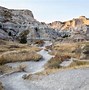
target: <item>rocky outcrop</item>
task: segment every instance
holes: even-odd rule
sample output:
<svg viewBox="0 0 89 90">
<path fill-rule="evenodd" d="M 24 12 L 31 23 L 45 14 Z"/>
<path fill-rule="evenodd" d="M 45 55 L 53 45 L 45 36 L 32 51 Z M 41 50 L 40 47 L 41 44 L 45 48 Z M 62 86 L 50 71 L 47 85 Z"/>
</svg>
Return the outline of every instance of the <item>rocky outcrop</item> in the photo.
<svg viewBox="0 0 89 90">
<path fill-rule="evenodd" d="M 37 20 L 34 19 L 34 17 L 31 11 L 29 10 L 17 10 L 9 9 L 2 7 L 0 7 L 0 38 L 3 39 L 7 39 L 5 38 L 9 39 L 14 37 L 20 32 L 21 32 L 27 28 L 27 25 L 26 24 Z"/>
<path fill-rule="evenodd" d="M 83 39 L 85 40 L 89 40 L 89 18 L 87 18 L 84 16 L 79 16 L 81 17 L 77 18 L 67 21 L 64 22 L 56 21 L 48 24 L 49 28 L 50 27 L 57 30 L 59 33 L 60 31 L 61 36 L 63 36 L 64 38 L 65 35 L 70 36 L 71 39 L 74 39 L 71 37 L 76 37 L 77 34 L 82 35 L 87 39 Z M 81 40 L 79 37 L 78 39 L 81 41 Z"/>
<path fill-rule="evenodd" d="M 78 18 L 68 21 L 64 22 L 57 21 L 49 24 L 45 24 L 47 23 L 37 21 L 34 17 L 32 11 L 28 10 L 19 10 L 9 9 L 2 7 L 0 7 L 0 39 L 8 40 L 20 40 L 18 39 L 19 37 L 21 41 L 22 36 L 21 38 L 20 36 L 22 35 L 20 34 L 26 31 L 29 31 L 25 36 L 24 40 L 29 43 L 31 41 L 36 39 L 45 40 L 60 40 L 60 38 L 73 37 L 77 34 L 76 33 L 86 36 L 88 36 L 88 38 L 86 37 L 89 41 L 89 19 L 84 16 L 82 16 Z"/>
<path fill-rule="evenodd" d="M 28 41 L 32 39 L 46 39 L 48 40 L 57 38 L 58 34 L 57 32 L 44 23 L 42 23 L 38 21 L 35 19 L 34 18 L 34 17 L 31 11 L 29 10 L 19 10 L 9 9 L 2 7 L 0 7 L 0 38 L 3 39 L 14 40 L 18 38 L 22 32 L 27 31 L 25 30 L 29 30 L 28 35 L 27 33 L 27 37 L 26 35 Z"/>
<path fill-rule="evenodd" d="M 60 30 L 64 24 L 65 23 L 63 23 L 60 21 L 55 21 L 53 22 L 48 24 L 51 28 L 58 29 Z"/>
<path fill-rule="evenodd" d="M 89 25 L 89 19 L 84 16 L 81 16 L 78 18 L 67 21 L 64 22 L 56 21 L 53 22 L 48 24 L 49 26 L 55 29 L 58 29 L 61 30 L 59 29 L 64 30 L 72 30 L 77 28 L 81 28 L 81 30 L 83 26 L 88 25 Z"/>
<path fill-rule="evenodd" d="M 8 9 L 0 6 L 0 22 L 5 22 L 9 21 L 15 23 L 13 22 L 17 23 L 15 22 L 19 23 L 23 23 L 25 22 L 20 22 L 25 19 L 25 21 L 26 21 L 31 20 L 29 21 L 34 20 L 34 17 L 31 11 L 29 10 L 20 10 Z M 30 18 L 31 19 L 29 19 L 29 18 Z M 28 20 L 27 20 L 27 19 L 28 19 Z"/>
<path fill-rule="evenodd" d="M 80 59 L 87 59 L 88 61 L 89 57 L 89 45 L 84 45 L 81 49 L 81 54 Z"/>
</svg>

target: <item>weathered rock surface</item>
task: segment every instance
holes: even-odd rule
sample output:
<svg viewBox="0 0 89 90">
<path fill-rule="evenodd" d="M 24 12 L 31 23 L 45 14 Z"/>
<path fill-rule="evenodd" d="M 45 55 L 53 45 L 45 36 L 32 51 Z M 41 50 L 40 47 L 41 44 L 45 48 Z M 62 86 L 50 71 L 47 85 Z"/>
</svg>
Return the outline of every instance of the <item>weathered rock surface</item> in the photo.
<svg viewBox="0 0 89 90">
<path fill-rule="evenodd" d="M 87 39 L 89 40 L 89 19 L 84 16 L 79 16 L 81 17 L 68 21 L 64 22 L 56 21 L 52 23 L 48 24 L 41 22 L 37 21 L 34 17 L 32 11 L 28 10 L 19 10 L 9 9 L 2 7 L 0 7 L 0 39 L 15 40 L 19 40 L 20 36 L 21 33 L 26 31 L 26 30 L 30 31 L 25 35 L 25 38 L 27 38 L 27 42 L 30 43 L 28 42 L 35 39 L 50 40 L 59 40 L 61 36 L 63 38 L 67 37 L 71 37 L 73 40 L 73 37 L 77 37 L 75 36 L 77 33 L 85 37 L 84 40 Z M 77 35 L 78 39 L 82 39 L 78 36 Z"/>
<path fill-rule="evenodd" d="M 81 53 L 80 59 L 87 59 L 88 61 L 89 57 L 89 45 L 86 45 L 82 48 Z"/>
<path fill-rule="evenodd" d="M 55 21 L 51 23 L 48 24 L 49 26 L 55 29 L 57 29 L 61 30 L 59 29 L 64 30 L 74 30 L 79 29 L 80 30 L 85 28 L 83 27 L 85 27 L 86 30 L 86 27 L 85 26 L 88 25 L 89 25 L 89 19 L 84 16 L 79 16 L 81 17 L 77 18 L 67 21 L 63 22 L 59 21 Z"/>
<path fill-rule="evenodd" d="M 57 38 L 58 34 L 56 31 L 51 28 L 47 27 L 49 26 L 44 23 L 39 22 L 35 19 L 34 18 L 34 17 L 31 11 L 29 10 L 19 10 L 9 9 L 2 7 L 0 7 L 0 38 L 3 39 L 8 39 L 15 40 L 18 36 L 19 38 L 20 33 L 21 33 L 26 30 L 30 30 L 29 31 L 28 35 L 27 33 L 28 37 L 27 35 L 27 40 L 32 39 L 45 39 L 50 40 L 48 39 L 53 39 Z"/>
</svg>

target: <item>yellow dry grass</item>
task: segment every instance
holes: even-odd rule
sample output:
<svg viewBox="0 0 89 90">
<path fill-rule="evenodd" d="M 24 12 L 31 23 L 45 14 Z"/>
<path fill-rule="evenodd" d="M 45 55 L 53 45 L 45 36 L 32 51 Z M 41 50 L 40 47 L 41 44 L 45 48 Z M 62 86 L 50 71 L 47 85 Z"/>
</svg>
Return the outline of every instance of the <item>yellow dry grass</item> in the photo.
<svg viewBox="0 0 89 90">
<path fill-rule="evenodd" d="M 66 67 L 54 68 L 47 68 L 43 71 L 35 74 L 40 75 L 47 75 L 61 71 L 66 70 L 81 69 L 82 68 L 89 68 L 89 61 L 88 64 L 85 62 L 84 63 L 82 62 L 78 65 L 73 65 L 73 64 L 70 66 Z"/>
<path fill-rule="evenodd" d="M 78 58 L 79 60 L 81 53 L 81 47 L 85 44 L 81 43 L 54 43 L 54 45 L 52 47 L 52 52 L 49 54 L 58 55 L 56 54 L 61 55 L 67 55 L 73 58 Z"/>
<path fill-rule="evenodd" d="M 6 41 L 0 40 L 1 44 L 0 42 L 0 64 L 11 62 L 26 61 L 30 60 L 37 61 L 41 59 L 43 57 L 35 52 L 37 52 L 41 50 L 40 48 L 33 46 L 31 46 L 26 44 L 22 45 L 24 44 L 20 44 L 16 42 L 12 42 L 8 41 L 10 42 Z"/>
<path fill-rule="evenodd" d="M 50 69 L 56 68 L 60 68 L 60 63 L 64 62 L 62 61 L 72 58 L 70 56 L 62 55 L 64 56 L 60 55 L 55 55 L 57 56 L 53 57 L 46 63 L 45 68 L 52 68 Z"/>
<path fill-rule="evenodd" d="M 73 67 L 78 66 L 76 67 L 80 66 L 84 66 L 89 65 L 89 61 L 84 60 L 86 61 L 80 60 L 75 60 L 67 67 Z"/>
<path fill-rule="evenodd" d="M 41 49 L 35 46 L 31 46 L 26 44 L 22 45 L 24 44 L 20 44 L 16 42 L 4 41 L 0 40 L 0 53 L 2 53 L 7 51 L 20 50 L 26 50 L 30 51 L 28 50 L 33 51 L 37 51 L 41 50 Z"/>
<path fill-rule="evenodd" d="M 13 70 L 12 67 L 5 65 L 0 65 L 0 73 L 2 74 L 11 72 Z"/>
<path fill-rule="evenodd" d="M 74 69 L 72 68 L 78 68 L 89 67 L 89 61 L 85 60 L 80 60 L 81 50 L 82 48 L 81 47 L 88 45 L 89 45 L 89 42 L 80 42 L 76 43 L 55 43 L 52 47 L 52 52 L 49 54 L 52 54 L 56 56 L 59 56 L 53 59 L 50 60 L 52 61 L 50 61 L 46 64 L 47 66 L 46 67 L 52 66 L 50 67 L 52 68 L 46 68 L 46 71 L 45 69 L 46 73 L 49 73 L 57 71 L 63 69 L 72 69 L 70 68 Z M 69 57 L 78 59 L 79 60 L 75 60 L 69 65 L 71 66 L 65 67 L 60 67 L 59 65 L 61 61 L 60 60 L 60 56 L 65 56 L 63 57 L 68 56 L 69 56 Z M 57 68 L 54 68 L 55 67 Z"/>
<path fill-rule="evenodd" d="M 0 83 L 0 90 L 4 90 L 4 88 L 1 82 Z"/>
<path fill-rule="evenodd" d="M 63 52 L 71 52 L 75 50 L 75 49 L 79 47 L 79 44 L 75 43 L 57 43 L 59 44 L 55 44 L 53 47 L 55 51 L 56 50 Z"/>
<path fill-rule="evenodd" d="M 0 62 L 1 64 L 6 63 L 13 62 L 26 61 L 30 61 L 30 60 L 34 61 L 38 61 L 43 57 L 35 52 L 23 51 L 9 51 L 0 55 Z"/>
<path fill-rule="evenodd" d="M 25 72 L 25 68 L 28 66 L 25 64 L 20 64 L 19 66 L 12 68 L 11 66 L 5 65 L 0 65 L 0 74 L 7 75 L 9 75 L 16 72 Z"/>
</svg>

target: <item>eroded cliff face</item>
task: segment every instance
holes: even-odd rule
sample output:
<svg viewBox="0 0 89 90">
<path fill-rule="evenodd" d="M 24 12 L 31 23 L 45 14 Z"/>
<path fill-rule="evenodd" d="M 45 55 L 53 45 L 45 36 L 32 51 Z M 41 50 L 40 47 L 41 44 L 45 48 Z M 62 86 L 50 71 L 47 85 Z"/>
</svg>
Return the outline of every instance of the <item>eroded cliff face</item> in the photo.
<svg viewBox="0 0 89 90">
<path fill-rule="evenodd" d="M 84 26 L 89 25 L 89 19 L 84 16 L 81 16 L 78 18 L 67 21 L 64 22 L 56 21 L 49 24 L 48 25 L 52 28 L 62 30 L 69 30 L 79 28 Z"/>
<path fill-rule="evenodd" d="M 76 31 L 77 32 L 81 34 L 84 34 L 84 37 L 87 32 L 89 37 L 89 25 L 88 27 L 89 23 L 89 19 L 84 16 L 81 16 L 78 18 L 64 22 L 56 21 L 49 24 L 48 24 L 41 22 L 37 21 L 34 17 L 32 11 L 28 10 L 21 10 L 9 9 L 2 7 L 0 7 L 0 39 L 11 40 L 21 40 L 21 36 L 22 37 L 21 35 L 20 37 L 21 33 L 24 33 L 24 38 L 27 38 L 28 41 L 34 39 L 52 40 L 56 40 L 60 39 L 61 36 L 62 38 L 71 36 L 75 35 Z M 29 31 L 28 32 L 25 36 L 25 31 Z"/>
<path fill-rule="evenodd" d="M 42 23 L 38 21 L 35 19 L 34 18 L 32 11 L 28 10 L 19 10 L 9 9 L 2 7 L 0 7 L 0 38 L 3 39 L 9 39 L 14 40 L 19 37 L 20 33 L 25 32 L 23 31 L 29 30 L 29 33 L 27 35 L 27 39 L 53 39 L 58 37 L 56 36 L 58 36 L 56 31 L 55 31 L 47 25 L 44 23 Z"/>
<path fill-rule="evenodd" d="M 12 38 L 12 35 L 14 37 L 15 36 L 20 32 L 26 29 L 27 28 L 27 24 L 30 22 L 33 23 L 31 22 L 36 21 L 34 18 L 34 17 L 31 11 L 29 10 L 17 10 L 9 9 L 2 7 L 0 7 L 0 38 L 4 39 L 8 39 Z"/>
</svg>

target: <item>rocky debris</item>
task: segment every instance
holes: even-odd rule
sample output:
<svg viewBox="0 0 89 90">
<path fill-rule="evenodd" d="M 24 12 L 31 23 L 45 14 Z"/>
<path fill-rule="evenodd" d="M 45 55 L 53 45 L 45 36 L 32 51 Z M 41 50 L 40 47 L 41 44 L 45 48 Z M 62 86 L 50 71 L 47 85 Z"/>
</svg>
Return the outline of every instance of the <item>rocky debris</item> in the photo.
<svg viewBox="0 0 89 90">
<path fill-rule="evenodd" d="M 89 45 L 86 45 L 82 47 L 80 59 L 87 59 L 88 61 L 89 57 Z"/>
<path fill-rule="evenodd" d="M 0 30 L 0 39 L 8 39 L 9 37 L 7 33 L 1 29 Z"/>
<path fill-rule="evenodd" d="M 25 74 L 21 77 L 24 79 L 27 79 L 27 74 Z"/>
</svg>

